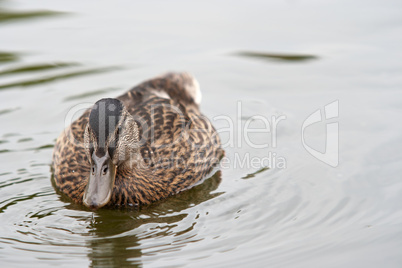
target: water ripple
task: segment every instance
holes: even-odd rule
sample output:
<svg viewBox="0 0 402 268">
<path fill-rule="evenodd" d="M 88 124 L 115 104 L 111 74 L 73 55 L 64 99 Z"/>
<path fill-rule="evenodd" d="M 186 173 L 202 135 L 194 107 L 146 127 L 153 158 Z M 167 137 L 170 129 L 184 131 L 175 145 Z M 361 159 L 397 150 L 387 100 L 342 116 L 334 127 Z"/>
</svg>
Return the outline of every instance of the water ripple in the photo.
<svg viewBox="0 0 402 268">
<path fill-rule="evenodd" d="M 53 16 L 56 16 L 61 15 L 66 13 L 47 10 L 29 11 L 16 11 L 8 10 L 0 8 L 0 23 L 19 21 L 24 20 L 31 19 L 35 19 Z"/>
<path fill-rule="evenodd" d="M 0 64 L 3 63 L 15 62 L 16 61 L 20 58 L 18 53 L 12 52 L 10 52 L 0 51 Z"/>
<path fill-rule="evenodd" d="M 68 67 L 78 66 L 80 64 L 76 63 L 58 62 L 54 62 L 56 63 L 47 63 L 37 64 L 27 65 L 19 67 L 10 68 L 0 71 L 0 76 L 3 76 L 8 75 L 6 76 L 24 73 L 31 73 L 35 72 L 53 70 Z"/>
<path fill-rule="evenodd" d="M 278 53 L 267 53 L 261 52 L 241 51 L 243 52 L 238 52 L 233 55 L 235 55 L 243 57 L 254 58 L 265 60 L 275 61 L 288 62 L 301 62 L 315 60 L 319 58 L 319 57 L 315 55 L 303 54 Z"/>
<path fill-rule="evenodd" d="M 97 74 L 107 72 L 115 71 L 120 69 L 122 68 L 114 66 L 112 67 L 106 67 L 86 69 L 78 71 L 68 72 L 62 74 L 54 75 L 47 76 L 33 79 L 22 81 L 13 82 L 5 84 L 1 84 L 0 86 L 0 90 L 3 90 L 15 87 L 26 87 L 33 86 L 46 83 L 53 82 L 58 80 L 62 80 L 75 77 L 82 76 Z"/>
</svg>

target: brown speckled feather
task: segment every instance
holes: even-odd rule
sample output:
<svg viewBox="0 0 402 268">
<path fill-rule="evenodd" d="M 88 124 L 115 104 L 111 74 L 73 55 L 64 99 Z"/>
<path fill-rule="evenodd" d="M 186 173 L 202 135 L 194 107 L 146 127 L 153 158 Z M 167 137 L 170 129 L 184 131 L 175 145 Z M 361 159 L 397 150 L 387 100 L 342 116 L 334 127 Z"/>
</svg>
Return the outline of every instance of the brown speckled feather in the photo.
<svg viewBox="0 0 402 268">
<path fill-rule="evenodd" d="M 116 178 L 111 199 L 108 205 L 136 205 L 147 204 L 170 196 L 193 186 L 204 179 L 224 154 L 218 134 L 209 121 L 199 111 L 199 102 L 198 87 L 194 78 L 185 73 L 169 73 L 169 74 L 144 82 L 118 98 L 137 122 L 142 143 L 139 150 L 140 161 L 130 168 L 117 168 Z M 90 111 L 88 110 L 76 121 L 60 135 L 56 142 L 53 158 L 54 181 L 57 188 L 78 203 L 82 203 L 83 196 L 90 172 L 90 164 L 87 158 L 83 144 L 84 134 Z"/>
</svg>

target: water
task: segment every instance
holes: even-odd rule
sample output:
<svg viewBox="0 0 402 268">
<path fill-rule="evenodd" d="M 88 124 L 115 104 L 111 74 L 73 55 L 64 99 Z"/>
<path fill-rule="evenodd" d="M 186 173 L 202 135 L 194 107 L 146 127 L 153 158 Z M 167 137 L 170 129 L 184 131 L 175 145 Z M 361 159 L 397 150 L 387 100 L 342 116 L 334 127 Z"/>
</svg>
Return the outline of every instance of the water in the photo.
<svg viewBox="0 0 402 268">
<path fill-rule="evenodd" d="M 64 3 L 52 1 L 0 1 L 0 267 L 45 267 L 58 265 L 68 267 L 101 267 L 137 265 L 147 267 L 398 267 L 402 266 L 402 126 L 399 122 L 402 112 L 401 4 L 397 1 L 339 1 L 324 4 L 316 1 L 244 2 L 231 1 L 192 3 L 181 1 L 139 3 L 119 1 L 71 1 Z M 138 210 L 101 210 L 93 212 L 58 195 L 52 187 L 50 167 L 53 143 L 64 127 L 66 115 L 79 104 L 93 103 L 100 98 L 117 96 L 139 82 L 169 70 L 188 70 L 198 78 L 203 92 L 202 110 L 220 131 L 227 157 L 220 170 L 202 184 L 179 195 Z M 312 113 L 333 102 L 339 116 L 306 127 L 304 133 L 305 146 L 323 152 L 326 144 L 326 123 L 339 125 L 339 163 L 333 167 L 315 158 L 303 146 L 301 135 L 303 123 Z M 329 143 L 333 142 L 334 132 L 328 131 Z M 244 128 L 254 129 L 245 137 Z M 274 119 L 280 119 L 274 130 Z"/>
</svg>

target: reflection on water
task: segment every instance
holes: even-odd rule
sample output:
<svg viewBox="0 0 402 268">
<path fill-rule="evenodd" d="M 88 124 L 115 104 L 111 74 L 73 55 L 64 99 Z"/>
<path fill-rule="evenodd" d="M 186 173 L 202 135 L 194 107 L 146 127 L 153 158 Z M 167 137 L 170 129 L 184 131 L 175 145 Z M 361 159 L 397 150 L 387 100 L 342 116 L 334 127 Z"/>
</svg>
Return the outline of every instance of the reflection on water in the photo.
<svg viewBox="0 0 402 268">
<path fill-rule="evenodd" d="M 91 248 L 91 253 L 88 254 L 88 257 L 91 262 L 89 267 L 126 267 L 134 265 L 137 265 L 133 267 L 140 267 L 141 265 L 140 258 L 141 260 L 141 251 L 140 246 L 137 239 L 135 235 L 129 235 L 113 239 L 100 239 L 92 240 L 87 244 L 88 248 Z"/>
<path fill-rule="evenodd" d="M 0 76 L 5 75 L 17 74 L 22 73 L 29 73 L 33 72 L 47 70 L 51 70 L 66 67 L 76 66 L 79 64 L 73 63 L 45 63 L 43 64 L 37 64 L 12 68 L 7 69 L 0 71 Z"/>
<path fill-rule="evenodd" d="M 253 178 L 258 174 L 269 170 L 269 167 L 262 167 L 262 168 L 256 171 L 246 175 L 247 176 L 242 177 L 242 179 L 248 179 Z"/>
<path fill-rule="evenodd" d="M 38 77 L 22 80 L 18 79 L 17 81 L 6 83 L 0 83 L 0 90 L 16 87 L 24 87 L 33 86 L 56 81 L 83 76 L 104 73 L 121 69 L 121 67 L 114 66 L 91 68 L 77 70 L 73 68 L 81 65 L 80 63 L 74 62 L 53 62 L 49 63 L 45 63 L 25 64 L 21 63 L 18 65 L 0 70 L 0 76 L 5 76 L 9 77 L 13 75 L 22 74 L 40 73 Z M 0 23 L 7 22 L 13 22 L 23 20 L 29 20 L 61 15 L 66 13 L 48 10 L 32 11 L 17 11 L 0 8 Z M 17 53 L 0 51 L 0 63 L 9 63 L 19 61 L 22 57 Z M 45 71 L 53 71 L 59 69 L 69 69 L 61 73 L 48 75 L 40 75 Z M 4 110 L 7 112 L 10 110 Z"/>
<path fill-rule="evenodd" d="M 114 71 L 120 68 L 117 67 L 106 67 L 102 68 L 96 68 L 88 69 L 77 71 L 68 72 L 56 75 L 41 77 L 24 81 L 11 82 L 11 83 L 4 84 L 0 84 L 0 90 L 2 90 L 14 87 L 25 87 L 52 82 L 56 81 L 57 80 L 62 80 L 75 77 L 101 73 L 113 71 Z M 33 71 L 32 69 L 31 72 Z"/>
<path fill-rule="evenodd" d="M 224 193 L 213 193 L 217 188 L 221 179 L 221 174 L 219 171 L 203 183 L 164 201 L 159 202 L 151 205 L 138 211 L 131 211 L 127 209 L 118 210 L 102 209 L 93 213 L 93 217 L 91 221 L 90 233 L 93 238 L 88 241 L 88 246 L 91 250 L 88 256 L 91 261 L 91 267 L 120 267 L 129 264 L 141 264 L 142 251 L 139 245 L 139 240 L 156 240 L 161 237 L 172 236 L 176 237 L 175 240 L 167 243 L 158 244 L 154 241 L 152 246 L 162 248 L 169 247 L 169 250 L 178 250 L 193 240 L 197 240 L 193 227 L 197 224 L 197 217 L 195 216 L 194 220 L 187 228 L 178 230 L 177 226 L 184 218 L 189 217 L 188 213 L 192 213 L 188 209 L 220 195 Z M 137 231 L 140 226 L 150 226 L 141 232 Z"/>
<path fill-rule="evenodd" d="M 9 52 L 0 51 L 0 64 L 2 63 L 13 62 L 18 60 L 19 59 L 18 54 Z"/>
<path fill-rule="evenodd" d="M 4 114 L 10 113 L 19 109 L 20 108 L 14 108 L 10 109 L 6 109 L 0 110 L 0 116 Z"/>
<path fill-rule="evenodd" d="M 118 90 L 120 88 L 103 88 L 105 89 L 89 90 L 87 92 L 79 94 L 69 96 L 64 99 L 64 101 L 75 101 L 89 97 L 98 95 L 105 94 L 105 93 Z"/>
<path fill-rule="evenodd" d="M 400 181 L 402 154 L 400 149 L 402 128 L 394 119 L 402 116 L 399 46 L 401 6 L 387 1 L 356 2 L 349 5 L 345 14 L 345 2 L 337 1 L 324 6 L 316 1 L 248 2 L 219 3 L 206 1 L 192 4 L 174 1 L 167 3 L 127 3 L 120 5 L 110 1 L 99 1 L 95 10 L 91 4 L 72 5 L 55 1 L 5 1 L 0 2 L 0 267 L 56 267 L 61 265 L 83 267 L 143 266 L 162 267 L 307 267 L 334 265 L 356 267 L 401 267 L 401 205 L 402 187 Z M 104 209 L 92 211 L 57 193 L 49 181 L 52 150 L 55 140 L 63 129 L 66 112 L 83 101 L 94 103 L 98 98 L 117 96 L 143 80 L 170 70 L 188 71 L 198 77 L 203 94 L 202 110 L 233 144 L 225 148 L 229 162 L 211 178 L 189 190 L 141 209 Z M 306 134 L 308 145 L 325 144 L 326 123 L 339 122 L 340 166 L 332 169 L 308 154 L 302 145 L 300 133 L 304 120 L 315 111 L 334 100 L 339 100 L 340 117 L 316 124 L 317 128 Z M 278 115 L 287 116 L 277 126 L 274 146 L 272 133 L 262 128 L 250 133 L 250 140 L 242 139 L 242 131 L 256 123 L 274 124 L 272 118 Z M 256 165 L 252 161 L 265 159 L 271 151 L 286 160 L 286 169 Z M 279 51 L 310 52 L 311 54 L 274 53 Z M 250 142 L 259 146 L 269 143 L 268 148 L 251 146 Z M 118 67 L 134 65 L 139 68 L 132 69 Z M 227 134 L 228 123 L 235 131 Z M 243 110 L 235 110 L 239 101 Z M 268 122 L 257 121 L 263 116 Z"/>
<path fill-rule="evenodd" d="M 12 22 L 26 20 L 38 19 L 40 18 L 54 16 L 61 15 L 64 13 L 60 12 L 57 12 L 48 10 L 28 11 L 16 11 L 4 9 L 0 7 L 0 23 Z"/>
<path fill-rule="evenodd" d="M 234 54 L 239 56 L 246 57 L 255 58 L 259 59 L 276 61 L 291 62 L 309 61 L 318 59 L 318 56 L 312 55 L 300 54 L 270 53 L 253 52 L 249 51 L 244 51 L 242 52 L 238 52 Z"/>
</svg>

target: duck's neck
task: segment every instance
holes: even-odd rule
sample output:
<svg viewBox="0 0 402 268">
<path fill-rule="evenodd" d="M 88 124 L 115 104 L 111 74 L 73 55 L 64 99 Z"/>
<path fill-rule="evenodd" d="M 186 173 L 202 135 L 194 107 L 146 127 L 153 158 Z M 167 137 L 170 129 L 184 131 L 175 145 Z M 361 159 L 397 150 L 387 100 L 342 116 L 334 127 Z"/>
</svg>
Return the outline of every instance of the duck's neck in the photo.
<svg viewBox="0 0 402 268">
<path fill-rule="evenodd" d="M 120 131 L 116 131 L 116 135 L 117 143 L 116 150 L 113 157 L 113 161 L 120 169 L 124 169 L 131 168 L 137 163 L 140 158 L 140 153 L 139 149 L 140 143 L 139 131 L 138 126 L 133 117 L 126 111 L 124 111 L 123 118 L 123 122 L 121 126 Z"/>
<path fill-rule="evenodd" d="M 138 149 L 135 152 L 124 161 L 123 161 L 118 165 L 117 169 L 123 173 L 131 172 L 130 171 L 135 169 L 137 169 L 135 170 L 141 169 L 141 164 L 143 161 L 142 157 Z"/>
</svg>

